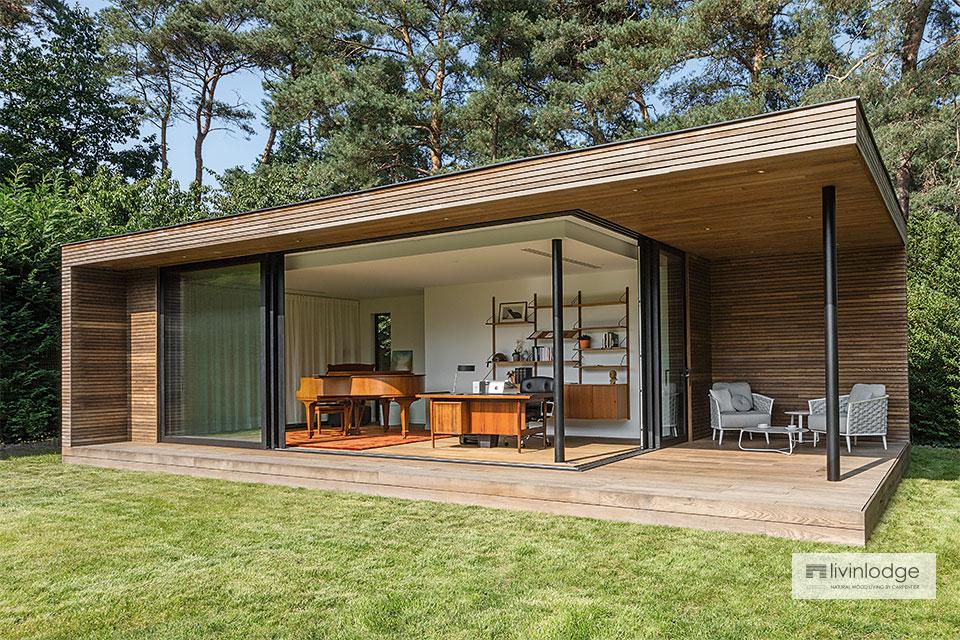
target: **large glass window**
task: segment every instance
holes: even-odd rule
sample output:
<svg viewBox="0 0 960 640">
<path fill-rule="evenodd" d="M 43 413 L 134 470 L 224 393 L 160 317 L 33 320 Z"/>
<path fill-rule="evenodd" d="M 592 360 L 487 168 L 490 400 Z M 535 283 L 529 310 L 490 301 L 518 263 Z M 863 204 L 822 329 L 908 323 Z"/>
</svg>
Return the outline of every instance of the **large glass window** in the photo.
<svg viewBox="0 0 960 640">
<path fill-rule="evenodd" d="M 163 417 L 165 437 L 216 439 L 254 443 L 263 443 L 263 378 L 262 367 L 264 352 L 261 299 L 261 266 L 258 262 L 211 268 L 168 271 L 163 275 Z"/>
<path fill-rule="evenodd" d="M 661 251 L 659 258 L 660 368 L 661 416 L 661 442 L 686 438 L 686 354 L 685 337 L 686 331 L 684 309 L 685 289 L 683 256 L 672 252 Z"/>
</svg>

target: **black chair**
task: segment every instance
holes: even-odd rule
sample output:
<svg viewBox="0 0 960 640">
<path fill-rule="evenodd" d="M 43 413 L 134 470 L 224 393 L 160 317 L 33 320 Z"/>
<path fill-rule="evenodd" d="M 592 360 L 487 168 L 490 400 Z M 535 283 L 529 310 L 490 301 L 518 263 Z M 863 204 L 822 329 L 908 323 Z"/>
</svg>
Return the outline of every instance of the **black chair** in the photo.
<svg viewBox="0 0 960 640">
<path fill-rule="evenodd" d="M 544 445 L 548 445 L 547 432 L 547 419 L 553 415 L 555 387 L 553 378 L 542 376 L 533 376 L 522 380 L 520 386 L 520 393 L 537 396 L 526 402 L 525 415 L 527 422 L 542 422 L 542 434 Z"/>
</svg>

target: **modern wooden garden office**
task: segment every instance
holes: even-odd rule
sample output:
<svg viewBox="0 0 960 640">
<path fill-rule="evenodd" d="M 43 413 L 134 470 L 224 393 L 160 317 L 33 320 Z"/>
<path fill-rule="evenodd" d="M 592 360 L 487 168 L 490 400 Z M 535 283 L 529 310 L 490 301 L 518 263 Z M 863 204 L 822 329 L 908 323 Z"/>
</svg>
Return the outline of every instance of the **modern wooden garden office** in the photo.
<svg viewBox="0 0 960 640">
<path fill-rule="evenodd" d="M 889 397 L 889 440 L 908 443 L 905 263 L 905 223 L 859 103 L 850 99 L 633 140 L 536 157 L 243 214 L 66 245 L 63 249 L 63 449 L 67 457 L 79 447 L 113 442 L 203 444 L 308 449 L 307 414 L 296 394 L 301 378 L 326 373 L 330 365 L 371 364 L 379 372 L 389 369 L 375 326 L 388 312 L 393 326 L 392 347 L 423 382 L 411 392 L 395 392 L 405 424 L 429 423 L 419 392 L 449 390 L 468 392 L 473 381 L 500 379 L 518 367 L 555 379 L 558 390 L 545 454 L 537 443 L 497 452 L 499 463 L 563 464 L 574 444 L 597 446 L 596 461 L 710 437 L 707 391 L 714 380 L 742 380 L 775 399 L 774 422 L 787 421 L 782 411 L 804 407 L 809 398 L 836 397 L 858 382 L 885 384 Z M 475 455 L 453 438 L 439 454 L 402 438 L 389 446 L 339 450 L 352 455 L 392 455 L 391 449 L 418 445 L 411 458 L 468 459 Z M 831 479 L 841 478 L 836 433 L 820 451 Z M 390 397 L 370 392 L 390 421 Z M 582 349 L 578 339 L 589 330 L 595 343 Z M 319 442 L 317 450 L 336 452 L 337 444 Z M 830 409 L 827 422 L 832 433 L 839 418 Z M 320 326 L 334 327 L 319 347 Z"/>
</svg>

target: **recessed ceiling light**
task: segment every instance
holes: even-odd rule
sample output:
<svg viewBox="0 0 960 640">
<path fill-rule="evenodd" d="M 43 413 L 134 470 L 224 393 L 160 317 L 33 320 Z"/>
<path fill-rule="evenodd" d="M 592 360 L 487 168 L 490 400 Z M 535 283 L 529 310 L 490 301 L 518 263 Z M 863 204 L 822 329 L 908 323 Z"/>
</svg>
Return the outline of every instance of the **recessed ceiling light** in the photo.
<svg viewBox="0 0 960 640">
<path fill-rule="evenodd" d="M 712 229 L 709 227 L 705 227 L 706 232 L 707 231 L 709 231 Z"/>
<path fill-rule="evenodd" d="M 635 193 L 640 191 L 640 189 L 638 188 L 633 188 L 632 191 L 635 192 Z"/>
<path fill-rule="evenodd" d="M 765 170 L 757 170 L 757 173 L 760 174 L 764 174 L 765 172 Z"/>
</svg>

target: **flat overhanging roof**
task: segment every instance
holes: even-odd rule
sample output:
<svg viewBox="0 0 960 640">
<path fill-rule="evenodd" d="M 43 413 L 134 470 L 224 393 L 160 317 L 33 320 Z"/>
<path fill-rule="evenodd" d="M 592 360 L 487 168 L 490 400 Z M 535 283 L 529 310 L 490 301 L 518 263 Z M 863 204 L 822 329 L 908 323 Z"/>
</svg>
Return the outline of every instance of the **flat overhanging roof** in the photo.
<svg viewBox="0 0 960 640">
<path fill-rule="evenodd" d="M 65 245 L 61 254 L 64 266 L 86 265 L 125 269 L 211 260 L 276 251 L 292 251 L 454 227 L 491 223 L 580 209 L 631 230 L 708 259 L 821 251 L 821 186 L 831 184 L 837 186 L 837 229 L 840 248 L 900 245 L 905 242 L 905 223 L 858 100 L 849 99 L 632 140 L 519 160 L 248 213 Z"/>
</svg>

